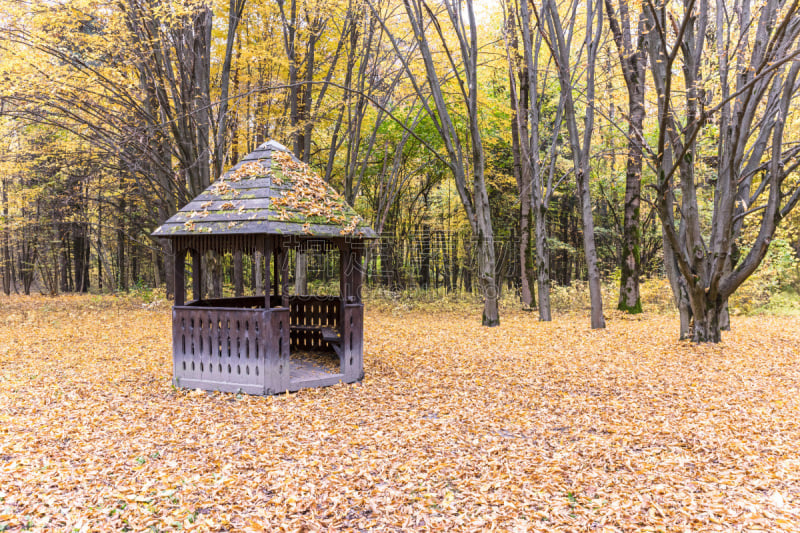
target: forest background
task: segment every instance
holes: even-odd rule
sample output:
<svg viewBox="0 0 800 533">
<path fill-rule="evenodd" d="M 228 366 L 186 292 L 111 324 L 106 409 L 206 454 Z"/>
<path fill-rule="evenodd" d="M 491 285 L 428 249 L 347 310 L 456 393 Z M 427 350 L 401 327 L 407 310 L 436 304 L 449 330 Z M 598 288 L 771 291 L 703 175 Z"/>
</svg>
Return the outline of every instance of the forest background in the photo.
<svg viewBox="0 0 800 533">
<path fill-rule="evenodd" d="M 800 16 L 798 2 L 694 1 L 480 2 L 401 0 L 229 0 L 18 2 L 2 0 L 0 20 L 0 270 L 5 294 L 171 290 L 170 252 L 148 235 L 260 143 L 276 138 L 312 167 L 368 220 L 382 237 L 368 251 L 364 277 L 369 291 L 398 301 L 480 299 L 485 326 L 499 323 L 499 301 L 536 311 L 540 320 L 551 320 L 553 304 L 591 309 L 592 327 L 604 327 L 604 303 L 633 314 L 648 306 L 675 306 L 681 313 L 680 337 L 718 342 L 732 312 L 749 312 L 764 305 L 795 306 L 800 285 L 800 219 L 794 209 L 800 196 L 798 98 Z M 206 291 L 215 295 L 253 292 L 258 274 L 248 257 L 208 255 Z M 293 251 L 295 293 L 336 290 L 336 259 L 311 250 Z"/>
</svg>

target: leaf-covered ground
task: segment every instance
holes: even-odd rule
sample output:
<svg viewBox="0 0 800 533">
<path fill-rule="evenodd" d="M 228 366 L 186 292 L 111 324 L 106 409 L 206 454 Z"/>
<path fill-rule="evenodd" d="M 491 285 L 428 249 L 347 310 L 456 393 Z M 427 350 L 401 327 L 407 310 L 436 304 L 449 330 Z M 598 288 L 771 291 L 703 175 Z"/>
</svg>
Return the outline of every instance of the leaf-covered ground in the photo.
<svg viewBox="0 0 800 533">
<path fill-rule="evenodd" d="M 252 397 L 177 390 L 171 387 L 170 314 L 167 307 L 149 309 L 108 298 L 78 297 L 52 298 L 0 298 L 0 528 L 64 531 L 219 530 L 542 531 L 800 531 L 800 320 L 796 317 L 736 318 L 720 346 L 697 346 L 676 341 L 677 325 L 673 317 L 611 318 L 606 331 L 590 331 L 587 317 L 561 317 L 549 324 L 537 323 L 534 315 L 505 313 L 501 328 L 477 327 L 477 313 L 367 312 L 364 383 L 273 397 Z"/>
</svg>

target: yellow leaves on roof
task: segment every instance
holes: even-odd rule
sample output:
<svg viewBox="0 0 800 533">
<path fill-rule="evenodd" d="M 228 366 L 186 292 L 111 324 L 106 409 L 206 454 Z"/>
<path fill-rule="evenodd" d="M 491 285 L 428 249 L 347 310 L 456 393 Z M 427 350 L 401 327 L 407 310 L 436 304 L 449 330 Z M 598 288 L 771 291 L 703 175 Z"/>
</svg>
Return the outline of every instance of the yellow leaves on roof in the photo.
<svg viewBox="0 0 800 533">
<path fill-rule="evenodd" d="M 365 380 L 361 386 L 341 386 L 270 397 L 184 391 L 171 387 L 171 316 L 168 304 L 150 307 L 117 296 L 0 297 L 0 527 L 12 531 L 145 531 L 478 531 L 800 531 L 800 493 L 798 489 L 800 420 L 800 332 L 796 317 L 735 317 L 722 346 L 697 346 L 675 340 L 677 317 L 645 314 L 634 320 L 612 315 L 607 330 L 591 331 L 583 316 L 562 316 L 554 323 L 538 323 L 527 313 L 506 313 L 500 328 L 479 328 L 474 311 L 411 311 L 370 302 L 365 322 Z"/>
<path fill-rule="evenodd" d="M 244 162 L 239 168 L 229 173 L 225 178 L 226 181 L 237 182 L 243 179 L 255 179 L 261 177 L 268 177 L 272 172 L 268 169 L 263 167 L 261 163 L 262 159 L 257 161 Z"/>
<path fill-rule="evenodd" d="M 273 162 L 281 172 L 277 173 L 271 168 L 265 168 L 262 164 L 262 160 L 245 162 L 235 170 L 229 172 L 209 188 L 208 192 L 214 197 L 222 197 L 237 198 L 241 193 L 233 184 L 248 179 L 269 178 L 279 195 L 271 199 L 271 205 L 280 220 L 303 223 L 302 231 L 307 234 L 313 234 L 311 223 L 333 224 L 341 226 L 340 235 L 351 235 L 358 231 L 363 219 L 352 211 L 343 198 L 306 164 L 295 160 L 288 152 L 274 152 L 271 157 Z M 198 230 L 192 219 L 207 217 L 214 202 L 210 200 L 201 204 L 202 212 L 192 211 L 187 215 L 190 220 L 183 225 L 188 232 Z M 238 215 L 245 212 L 244 204 L 231 201 L 225 201 L 217 206 L 218 211 L 237 210 Z"/>
<path fill-rule="evenodd" d="M 240 191 L 233 187 L 231 183 L 235 183 L 245 179 L 253 179 L 267 175 L 267 169 L 261 166 L 260 160 L 245 163 L 236 170 L 231 172 L 213 184 L 210 188 L 209 192 L 214 196 L 221 196 L 229 194 L 233 199 L 241 195 Z M 209 200 L 200 204 L 202 211 L 191 211 L 187 214 L 190 219 L 209 217 L 209 209 L 213 204 L 213 200 Z M 230 201 L 226 201 L 219 205 L 219 210 L 223 211 L 236 209 L 239 214 L 243 213 L 245 208 L 243 204 L 238 204 Z M 194 231 L 197 229 L 193 221 L 191 220 L 183 224 L 186 231 Z M 233 228 L 234 224 L 230 222 L 227 228 Z"/>
<path fill-rule="evenodd" d="M 353 234 L 356 229 L 357 229 L 358 225 L 361 221 L 360 217 L 356 216 L 351 219 L 350 222 L 339 232 L 343 235 Z"/>
<path fill-rule="evenodd" d="M 216 196 L 221 195 L 227 194 L 234 190 L 228 181 L 221 179 L 213 184 L 210 189 L 210 193 Z"/>
<path fill-rule="evenodd" d="M 306 164 L 296 160 L 288 152 L 276 152 L 272 154 L 272 159 L 280 168 L 282 176 L 289 182 L 290 189 L 281 192 L 280 196 L 272 199 L 272 206 L 277 209 L 282 220 L 291 220 L 292 215 L 286 209 L 298 211 L 304 218 L 319 217 L 330 223 L 343 226 L 339 233 L 343 235 L 348 235 L 353 233 L 363 221 L 359 215 L 350 215 L 346 201 Z M 310 223 L 306 222 L 303 227 L 304 233 L 311 233 Z"/>
</svg>

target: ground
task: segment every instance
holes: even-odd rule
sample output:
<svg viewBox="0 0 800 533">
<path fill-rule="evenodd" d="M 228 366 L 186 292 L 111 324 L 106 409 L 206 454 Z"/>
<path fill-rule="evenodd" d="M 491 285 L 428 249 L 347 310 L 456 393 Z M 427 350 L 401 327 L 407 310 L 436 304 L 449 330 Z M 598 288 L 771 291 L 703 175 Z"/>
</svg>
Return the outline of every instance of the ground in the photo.
<svg viewBox="0 0 800 533">
<path fill-rule="evenodd" d="M 504 312 L 500 328 L 479 327 L 480 310 L 445 312 L 366 310 L 365 382 L 272 397 L 257 397 L 178 390 L 171 386 L 170 315 L 168 306 L 145 306 L 135 301 L 87 296 L 57 298 L 0 298 L 0 530 L 105 531 L 225 530 L 536 531 L 800 531 L 800 317 L 737 317 L 720 346 L 697 346 L 677 340 L 677 319 L 663 315 L 611 316 L 606 330 L 590 331 L 588 316 L 559 316 L 550 324 L 538 323 L 531 313 Z"/>
</svg>

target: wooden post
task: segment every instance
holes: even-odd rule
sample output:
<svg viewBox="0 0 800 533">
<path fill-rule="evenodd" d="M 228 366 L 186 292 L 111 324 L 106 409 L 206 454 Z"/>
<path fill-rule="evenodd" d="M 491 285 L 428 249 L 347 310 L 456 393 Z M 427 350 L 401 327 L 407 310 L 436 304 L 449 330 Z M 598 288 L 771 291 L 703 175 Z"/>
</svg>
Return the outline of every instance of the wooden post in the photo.
<svg viewBox="0 0 800 533">
<path fill-rule="evenodd" d="M 352 302 L 361 303 L 361 295 L 363 279 L 363 250 L 361 246 L 352 247 L 351 256 L 351 268 L 350 273 L 352 296 Z"/>
<path fill-rule="evenodd" d="M 281 252 L 280 242 L 277 238 L 273 242 L 272 252 L 274 257 L 273 262 L 273 279 L 274 293 L 277 297 L 280 284 L 280 271 L 279 256 Z"/>
<path fill-rule="evenodd" d="M 193 300 L 197 301 L 201 300 L 203 296 L 202 293 L 202 254 L 196 250 L 191 250 L 192 260 L 192 288 L 193 292 L 192 296 Z"/>
<path fill-rule="evenodd" d="M 288 249 L 282 246 L 281 251 L 281 284 L 282 306 L 288 309 L 289 305 L 288 273 L 289 259 Z"/>
<path fill-rule="evenodd" d="M 348 292 L 348 288 L 347 277 L 349 257 L 349 243 L 339 242 L 340 256 L 340 296 L 342 300 L 342 307 L 347 300 Z"/>
<path fill-rule="evenodd" d="M 350 241 L 341 244 L 340 261 L 340 290 L 341 296 L 344 302 L 349 303 L 360 300 L 359 292 L 361 283 L 360 278 L 361 273 L 360 264 L 360 251 L 355 249 Z"/>
<path fill-rule="evenodd" d="M 181 249 L 175 254 L 174 267 L 174 282 L 175 304 L 177 306 L 183 306 L 185 303 L 185 261 L 186 249 Z"/>
<path fill-rule="evenodd" d="M 270 276 L 270 263 L 273 250 L 273 238 L 264 236 L 262 240 L 261 249 L 266 269 L 263 277 L 264 281 L 264 287 L 265 309 L 270 309 L 270 301 L 271 297 L 270 284 L 271 279 Z"/>
</svg>

